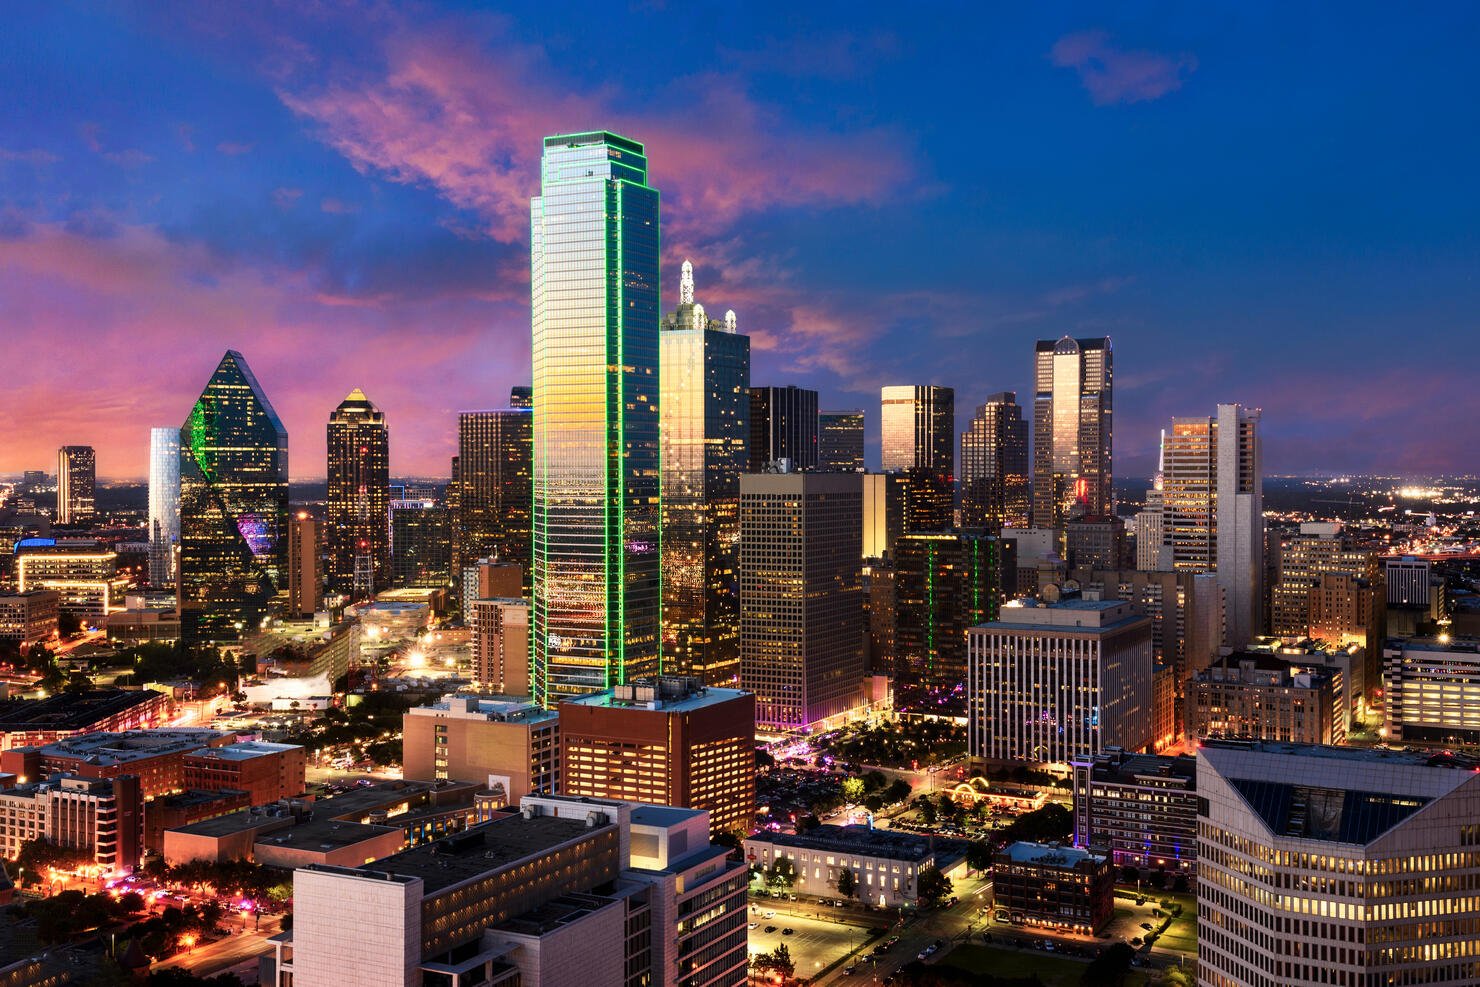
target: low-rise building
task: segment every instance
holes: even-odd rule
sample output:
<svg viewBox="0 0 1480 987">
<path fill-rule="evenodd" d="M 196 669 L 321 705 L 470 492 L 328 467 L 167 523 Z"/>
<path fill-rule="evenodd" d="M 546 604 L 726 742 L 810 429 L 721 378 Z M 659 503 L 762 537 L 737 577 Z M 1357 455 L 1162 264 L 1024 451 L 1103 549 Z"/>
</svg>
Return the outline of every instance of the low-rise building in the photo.
<svg viewBox="0 0 1480 987">
<path fill-rule="evenodd" d="M 1076 848 L 1019 841 L 994 854 L 992 872 L 994 909 L 1006 912 L 1011 923 L 1041 926 L 1082 934 L 1097 933 L 1113 916 L 1114 869 L 1108 855 Z"/>
<path fill-rule="evenodd" d="M 431 781 L 454 779 L 483 782 L 503 793 L 505 804 L 516 804 L 524 795 L 556 792 L 561 784 L 560 715 L 527 700 L 504 697 L 450 696 L 437 703 L 408 710 L 403 717 L 403 777 Z"/>
<path fill-rule="evenodd" d="M 59 593 L 59 611 L 101 624 L 106 614 L 123 608 L 125 595 L 132 581 L 117 573 L 117 552 L 95 541 L 58 541 L 51 539 L 32 539 L 16 547 L 15 568 L 17 586 L 22 593 L 30 589 L 52 590 Z"/>
<path fill-rule="evenodd" d="M 168 723 L 174 706 L 169 696 L 150 690 L 96 689 L 76 693 L 65 692 L 43 699 L 12 702 L 0 708 L 0 751 L 14 747 L 44 745 L 79 734 L 98 731 L 115 732 L 163 727 Z"/>
<path fill-rule="evenodd" d="M 1252 652 L 1234 652 L 1210 666 L 1187 683 L 1185 720 L 1188 739 L 1217 737 L 1266 739 L 1306 743 L 1341 743 L 1346 737 L 1346 691 L 1341 673 L 1328 667 L 1294 664 L 1281 656 Z"/>
<path fill-rule="evenodd" d="M 1132 754 L 1122 751 L 1111 751 L 1089 760 L 1073 763 L 1074 844 L 1078 847 L 1109 852 L 1115 865 L 1191 873 L 1196 869 L 1197 830 L 1196 759 L 1188 754 L 1174 757 Z"/>
<path fill-rule="evenodd" d="M 1414 638 L 1389 641 L 1383 651 L 1385 691 L 1384 735 L 1395 742 L 1453 746 L 1480 746 L 1480 639 L 1460 638 Z"/>
<path fill-rule="evenodd" d="M 24 646 L 53 638 L 57 635 L 60 595 L 56 590 L 44 589 L 34 589 L 29 591 L 0 593 L 0 641 L 13 642 Z"/>
<path fill-rule="evenodd" d="M 262 804 L 300 795 L 305 790 L 307 753 L 303 746 L 256 741 L 250 741 L 202 748 L 185 754 L 183 758 L 183 779 L 185 788 L 204 789 L 233 789 L 248 792 L 251 804 Z"/>
<path fill-rule="evenodd" d="M 181 625 L 178 610 L 172 608 L 145 607 L 141 608 L 128 608 L 108 614 L 103 621 L 109 643 L 127 646 L 147 642 L 172 642 L 180 639 Z"/>
<path fill-rule="evenodd" d="M 47 779 L 0 790 L 0 852 L 13 860 L 25 842 L 39 838 L 62 848 L 90 853 L 96 863 L 120 871 L 131 871 L 139 862 L 143 847 L 144 800 L 136 777 L 124 775 L 106 781 L 55 775 Z"/>
<path fill-rule="evenodd" d="M 0 754 L 0 770 L 26 781 L 36 781 L 57 773 L 102 780 L 131 774 L 139 779 L 144 799 L 152 799 L 187 788 L 185 757 L 206 748 L 221 747 L 236 741 L 234 733 L 197 729 L 151 729 L 81 734 L 43 745 L 11 748 Z"/>
<path fill-rule="evenodd" d="M 964 844 L 931 838 L 897 830 L 878 830 L 863 826 L 822 825 L 803 834 L 791 834 L 762 830 L 742 841 L 746 863 L 769 871 L 782 859 L 789 861 L 796 877 L 791 889 L 796 893 L 825 897 L 836 896 L 839 873 L 845 870 L 852 872 L 856 897 L 867 904 L 890 907 L 918 904 L 918 874 L 933 866 L 949 877 L 964 866 Z"/>
</svg>

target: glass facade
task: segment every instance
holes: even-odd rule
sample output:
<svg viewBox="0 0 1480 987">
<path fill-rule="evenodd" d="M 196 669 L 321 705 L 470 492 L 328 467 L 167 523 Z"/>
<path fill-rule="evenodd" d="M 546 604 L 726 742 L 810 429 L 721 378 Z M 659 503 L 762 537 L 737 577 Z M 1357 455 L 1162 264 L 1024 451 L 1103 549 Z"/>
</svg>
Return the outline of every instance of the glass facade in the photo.
<svg viewBox="0 0 1480 987">
<path fill-rule="evenodd" d="M 739 674 L 738 548 L 740 475 L 746 471 L 749 430 L 750 339 L 726 327 L 734 323 L 708 319 L 701 306 L 693 303 L 686 261 L 684 301 L 665 321 L 660 338 L 661 366 L 663 661 L 665 671 L 696 676 L 713 686 L 732 682 Z"/>
<path fill-rule="evenodd" d="M 429 501 L 392 501 L 390 510 L 393 553 L 393 582 L 396 587 L 429 588 L 443 588 L 451 585 L 451 510 Z"/>
<path fill-rule="evenodd" d="M 508 409 L 464 412 L 459 415 L 459 467 L 457 513 L 457 571 L 483 557 L 520 564 L 523 571 L 523 592 L 528 595 L 532 577 L 530 564 L 532 493 L 532 411 L 516 387 Z"/>
<path fill-rule="evenodd" d="M 1001 552 L 997 539 L 977 532 L 906 534 L 897 541 L 895 568 L 896 649 L 900 678 L 912 684 L 948 689 L 965 686 L 967 664 L 967 633 L 970 628 L 997 619 L 1002 601 Z"/>
<path fill-rule="evenodd" d="M 544 143 L 541 195 L 532 200 L 533 528 L 532 682 L 535 700 L 546 705 L 659 671 L 659 194 L 647 184 L 647 164 L 642 145 L 607 132 L 546 138 Z"/>
<path fill-rule="evenodd" d="M 59 449 L 57 488 L 57 521 L 61 524 L 75 524 L 91 520 L 95 513 L 95 452 L 91 446 L 66 446 Z"/>
<path fill-rule="evenodd" d="M 385 521 L 389 508 L 388 433 L 384 414 L 357 388 L 334 410 L 327 427 L 327 512 L 329 552 L 329 571 L 332 587 L 354 599 L 366 599 L 390 584 L 389 528 Z"/>
<path fill-rule="evenodd" d="M 1024 420 L 1014 392 L 1004 392 L 989 397 L 986 403 L 978 407 L 975 417 L 961 436 L 960 472 L 963 526 L 997 529 L 1003 526 L 1028 527 L 1030 505 L 1028 423 Z"/>
<path fill-rule="evenodd" d="M 953 388 L 934 386 L 886 386 L 881 389 L 881 459 L 883 471 L 932 468 L 946 477 L 953 477 L 955 469 L 954 394 Z"/>
<path fill-rule="evenodd" d="M 151 429 L 149 487 L 149 546 L 150 584 L 156 588 L 175 584 L 180 536 L 180 429 L 171 427 L 155 427 Z"/>
<path fill-rule="evenodd" d="M 183 638 L 193 641 L 234 640 L 266 615 L 286 567 L 286 536 L 288 505 L 288 435 L 240 352 L 227 351 L 180 431 L 181 460 L 179 605 Z"/>
<path fill-rule="evenodd" d="M 818 468 L 824 471 L 862 472 L 864 468 L 865 427 L 864 412 L 856 409 L 845 411 L 825 411 L 819 413 L 819 443 Z"/>
<path fill-rule="evenodd" d="M 1076 339 L 1068 337 L 1037 342 L 1035 352 L 1034 443 L 1032 499 L 1033 525 L 1060 528 L 1069 516 L 1084 514 L 1100 515 L 1112 512 L 1112 350 L 1109 337 Z"/>
<path fill-rule="evenodd" d="M 793 470 L 811 470 L 818 466 L 819 430 L 818 392 L 789 385 L 784 387 L 753 387 L 750 392 L 750 423 L 749 472 L 757 473 L 764 472 L 770 464 L 782 459 L 790 460 Z"/>
</svg>

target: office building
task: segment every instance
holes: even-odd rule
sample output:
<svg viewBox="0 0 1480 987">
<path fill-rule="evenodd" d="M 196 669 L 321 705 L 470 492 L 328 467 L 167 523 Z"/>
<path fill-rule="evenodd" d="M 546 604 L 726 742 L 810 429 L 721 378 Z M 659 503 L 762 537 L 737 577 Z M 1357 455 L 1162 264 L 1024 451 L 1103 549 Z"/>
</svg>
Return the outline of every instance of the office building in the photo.
<svg viewBox="0 0 1480 987">
<path fill-rule="evenodd" d="M 960 439 L 959 477 L 963 526 L 997 530 L 1004 526 L 1028 527 L 1031 504 L 1028 423 L 1024 420 L 1014 392 L 1002 392 L 991 396 L 981 405 Z"/>
<path fill-rule="evenodd" d="M 1223 614 L 1222 591 L 1214 575 L 1160 571 L 1084 569 L 1071 569 L 1068 574 L 1084 595 L 1129 602 L 1139 612 L 1152 620 L 1152 648 L 1154 660 L 1172 665 L 1178 684 L 1205 668 L 1217 655 L 1223 640 L 1222 628 Z"/>
<path fill-rule="evenodd" d="M 1466 987 L 1480 982 L 1480 932 L 1475 923 L 1474 889 L 1480 884 L 1480 778 L 1474 764 L 1440 755 L 1260 742 L 1207 741 L 1198 749 L 1198 982 L 1201 987 L 1241 987 L 1400 984 Z"/>
<path fill-rule="evenodd" d="M 561 791 L 561 742 L 559 713 L 522 699 L 500 696 L 453 696 L 427 706 L 411 708 L 403 716 L 404 778 L 431 781 L 452 780 L 473 781 L 502 796 L 504 805 L 516 805 L 525 795 Z"/>
<path fill-rule="evenodd" d="M 562 792 L 567 795 L 614 799 L 706 810 L 713 833 L 750 833 L 755 822 L 755 697 L 739 690 L 707 687 L 695 678 L 665 676 L 649 680 L 637 680 L 602 692 L 566 700 L 560 706 Z"/>
<path fill-rule="evenodd" d="M 1127 560 L 1124 522 L 1116 515 L 1083 515 L 1068 520 L 1065 525 L 1065 561 L 1071 567 L 1084 567 L 1104 569 L 1119 569 Z"/>
<path fill-rule="evenodd" d="M 1143 571 L 1171 571 L 1173 566 L 1171 549 L 1165 536 L 1164 478 L 1165 448 L 1165 429 L 1162 429 L 1158 448 L 1158 463 L 1151 485 L 1146 494 L 1144 509 L 1134 516 L 1132 528 L 1134 537 L 1135 567 Z"/>
<path fill-rule="evenodd" d="M 1107 851 L 1115 865 L 1190 874 L 1196 870 L 1197 828 L 1196 759 L 1188 754 L 1172 757 L 1128 753 L 1119 749 L 1073 763 L 1074 846 Z"/>
<path fill-rule="evenodd" d="M 1113 917 L 1115 873 L 1108 855 L 1072 847 L 1017 841 L 994 854 L 992 869 L 993 909 L 1007 912 L 1011 922 L 1085 935 L 1097 933 Z"/>
<path fill-rule="evenodd" d="M 95 514 L 95 450 L 89 446 L 64 446 L 59 450 L 57 484 L 57 520 L 59 524 L 81 524 L 91 521 Z"/>
<path fill-rule="evenodd" d="M 1151 743 L 1152 684 L 1151 621 L 1125 602 L 1068 599 L 1060 603 L 1031 605 L 1031 601 L 1010 602 L 1002 608 L 1000 620 L 971 629 L 968 639 L 968 749 L 971 757 L 989 760 L 1064 764 L 1096 756 L 1112 747 L 1141 752 Z"/>
<path fill-rule="evenodd" d="M 14 558 L 16 586 L 21 593 L 37 589 L 52 590 L 58 593 L 59 612 L 75 616 L 95 626 L 101 626 L 107 615 L 123 609 L 125 594 L 131 584 L 129 577 L 117 574 L 117 552 L 95 541 L 85 540 L 62 542 L 49 539 L 28 539 L 17 546 Z"/>
<path fill-rule="evenodd" d="M 641 144 L 608 132 L 545 138 L 540 195 L 532 200 L 533 469 L 533 693 L 543 706 L 658 672 L 660 619 L 659 524 L 659 194 L 647 184 L 647 161 Z"/>
<path fill-rule="evenodd" d="M 1278 544 L 1278 577 L 1271 589 L 1271 635 L 1294 643 L 1313 636 L 1340 645 L 1358 643 L 1374 656 L 1385 638 L 1384 616 L 1386 608 L 1385 574 L 1378 548 L 1345 536 L 1339 523 L 1306 523 L 1301 524 L 1298 533 L 1284 536 Z"/>
<path fill-rule="evenodd" d="M 1189 741 L 1204 738 L 1250 738 L 1318 744 L 1343 743 L 1346 737 L 1347 683 L 1338 670 L 1324 666 L 1299 664 L 1286 656 L 1255 652 L 1236 652 L 1222 657 L 1186 682 L 1185 730 Z"/>
<path fill-rule="evenodd" d="M 261 623 L 279 589 L 287 561 L 288 483 L 288 435 L 241 353 L 227 350 L 181 429 L 181 541 L 178 597 L 183 637 L 189 641 L 233 640 Z"/>
<path fill-rule="evenodd" d="M 664 670 L 699 677 L 714 685 L 736 680 L 739 668 L 738 548 L 739 532 L 739 481 L 748 466 L 750 338 L 737 332 L 734 312 L 727 312 L 724 321 L 710 319 L 695 298 L 691 263 L 683 261 L 678 309 L 664 319 L 660 340 L 661 390 L 660 398 L 662 491 L 662 653 Z"/>
<path fill-rule="evenodd" d="M 1371 661 L 1364 679 L 1375 686 L 1378 678 L 1378 656 L 1387 637 L 1385 593 L 1380 567 L 1374 566 L 1372 572 L 1377 582 L 1345 572 L 1326 572 L 1321 574 L 1310 588 L 1307 621 L 1309 638 L 1322 641 L 1334 647 L 1358 646 Z"/>
<path fill-rule="evenodd" d="M 1410 556 L 1383 558 L 1384 578 L 1388 604 L 1392 606 L 1428 609 L 1433 591 L 1433 579 L 1432 564 L 1429 559 Z"/>
<path fill-rule="evenodd" d="M 10 642 L 24 647 L 56 637 L 58 630 L 58 618 L 60 611 L 60 593 L 54 590 L 33 589 L 25 591 L 0 593 L 0 641 Z"/>
<path fill-rule="evenodd" d="M 947 691 L 962 686 L 966 679 L 967 631 L 972 627 L 997 619 L 1002 599 L 1003 544 L 996 538 L 974 530 L 926 534 L 906 534 L 898 540 L 894 569 L 895 625 L 894 629 L 896 658 L 903 681 Z"/>
<path fill-rule="evenodd" d="M 863 574 L 864 582 L 864 597 L 868 620 L 869 642 L 866 670 L 873 675 L 896 676 L 897 649 L 896 645 L 897 613 L 895 588 L 896 576 L 892 561 L 885 559 L 871 559 L 865 565 Z"/>
<path fill-rule="evenodd" d="M 1385 692 L 1384 737 L 1392 742 L 1451 747 L 1480 747 L 1480 642 L 1473 638 L 1445 638 L 1414 638 L 1389 641 L 1383 651 L 1383 685 Z"/>
<path fill-rule="evenodd" d="M 1235 404 L 1219 404 L 1215 417 L 1174 419 L 1166 440 L 1163 489 L 1163 533 L 1175 571 L 1216 573 L 1225 595 L 1227 644 L 1241 648 L 1262 632 L 1265 570 L 1260 413 Z"/>
<path fill-rule="evenodd" d="M 749 474 L 741 479 L 741 686 L 755 695 L 757 723 L 798 729 L 845 714 L 862 703 L 864 605 L 861 586 L 862 476 L 857 474 L 792 473 L 788 474 Z"/>
<path fill-rule="evenodd" d="M 331 414 L 327 427 L 327 494 L 326 509 L 329 583 L 334 590 L 355 600 L 367 599 L 391 584 L 391 562 L 387 519 L 389 508 L 389 467 L 388 434 L 385 416 L 359 388 L 353 389 Z"/>
<path fill-rule="evenodd" d="M 149 583 L 155 587 L 174 586 L 178 563 L 180 524 L 180 429 L 171 427 L 155 427 L 151 429 L 148 502 L 149 520 Z"/>
<path fill-rule="evenodd" d="M 747 982 L 746 866 L 705 841 L 705 813 L 601 800 L 542 795 L 523 798 L 518 812 L 502 815 L 458 835 L 359 867 L 311 866 L 294 872 L 294 929 L 275 938 L 275 955 L 265 962 L 264 984 L 356 983 L 365 987 L 397 987 L 410 983 L 513 985 L 583 984 L 587 987 L 739 987 Z"/>
<path fill-rule="evenodd" d="M 954 527 L 954 485 L 951 476 L 935 467 L 924 466 L 894 471 L 888 474 L 898 485 L 889 492 L 898 496 L 900 503 L 901 532 L 906 533 L 922 533 L 948 531 Z"/>
<path fill-rule="evenodd" d="M 230 790 L 247 792 L 251 805 L 261 805 L 300 795 L 304 792 L 307 756 L 305 748 L 297 745 L 254 741 L 246 741 L 217 746 L 207 746 L 184 754 L 182 761 L 185 789 L 190 790 Z"/>
<path fill-rule="evenodd" d="M 10 703 L 0 711 L 0 750 L 9 750 L 14 747 L 43 745 L 79 734 L 93 732 L 116 732 L 165 726 L 174 707 L 168 695 L 151 690 L 97 689 L 80 692 L 64 692 L 45 698 Z"/>
<path fill-rule="evenodd" d="M 472 616 L 475 602 L 480 599 L 523 599 L 524 576 L 522 568 L 516 563 L 497 561 L 491 558 L 482 558 L 463 566 L 461 574 L 461 610 L 465 624 L 472 626 Z"/>
<path fill-rule="evenodd" d="M 953 388 L 934 386 L 886 386 L 881 389 L 881 468 L 885 471 L 930 467 L 953 478 L 955 470 L 954 395 Z"/>
<path fill-rule="evenodd" d="M 525 596 L 529 592 L 531 577 L 530 549 L 532 536 L 533 417 L 526 388 L 516 387 L 511 393 L 509 407 L 499 410 L 462 412 L 459 416 L 458 497 L 456 516 L 458 546 L 456 564 L 461 567 L 480 557 L 520 565 L 524 583 L 519 591 L 508 595 Z"/>
<path fill-rule="evenodd" d="M 750 429 L 748 449 L 749 472 L 760 473 L 779 461 L 786 460 L 792 470 L 812 470 L 818 466 L 819 432 L 820 426 L 818 392 L 790 385 L 783 387 L 750 387 Z"/>
<path fill-rule="evenodd" d="M 136 776 L 121 776 L 105 782 L 57 774 L 45 780 L 23 784 L 0 790 L 0 854 L 14 860 L 28 841 L 40 839 L 57 848 L 91 856 L 93 862 L 111 871 L 132 871 L 142 858 L 144 803 Z"/>
<path fill-rule="evenodd" d="M 494 597 L 475 600 L 470 618 L 474 658 L 474 677 L 480 688 L 499 694 L 521 696 L 530 694 L 529 604 L 527 600 Z"/>
<path fill-rule="evenodd" d="M 79 733 L 34 745 L 11 747 L 0 754 L 0 770 L 15 777 L 21 782 L 34 782 L 59 774 L 93 780 L 111 780 L 126 775 L 136 778 L 144 800 L 152 800 L 187 788 L 185 757 L 206 748 L 223 747 L 237 741 L 234 733 L 202 729 L 172 728 L 149 728 L 107 732 Z M 300 769 L 296 787 L 287 795 L 302 792 L 303 773 Z M 279 798 L 285 793 L 277 793 L 267 800 Z"/>
<path fill-rule="evenodd" d="M 1113 353 L 1109 337 L 1077 339 L 1066 336 L 1058 340 L 1039 340 L 1035 346 L 1034 383 L 1032 522 L 1038 527 L 1059 529 L 1070 515 L 1113 513 L 1112 466 Z"/>
<path fill-rule="evenodd" d="M 319 609 L 323 598 L 323 551 L 325 523 L 301 511 L 289 521 L 287 534 L 288 558 L 284 585 L 286 592 L 286 613 L 291 617 L 311 616 Z"/>
<path fill-rule="evenodd" d="M 391 506 L 392 582 L 396 587 L 417 588 L 447 587 L 451 585 L 452 545 L 452 519 L 450 509 L 425 500 L 415 501 L 392 501 Z"/>
<path fill-rule="evenodd" d="M 860 409 L 838 411 L 819 411 L 819 438 L 818 469 L 823 471 L 844 472 L 862 472 L 865 467 L 865 413 Z"/>
<path fill-rule="evenodd" d="M 835 896 L 838 877 L 845 869 L 853 874 L 856 898 L 870 906 L 897 907 L 918 904 L 918 879 L 921 872 L 933 868 L 948 876 L 962 868 L 961 856 L 928 837 L 893 829 L 879 829 L 858 825 L 841 826 L 825 824 L 803 833 L 787 833 L 764 829 L 746 837 L 743 843 L 744 858 L 766 870 L 772 870 L 780 860 L 789 860 L 796 878 L 792 888 L 798 895 Z"/>
<path fill-rule="evenodd" d="M 892 558 L 898 537 L 904 532 L 904 495 L 905 477 L 899 473 L 866 473 L 861 475 L 863 528 L 861 553 L 864 559 L 877 559 Z"/>
</svg>

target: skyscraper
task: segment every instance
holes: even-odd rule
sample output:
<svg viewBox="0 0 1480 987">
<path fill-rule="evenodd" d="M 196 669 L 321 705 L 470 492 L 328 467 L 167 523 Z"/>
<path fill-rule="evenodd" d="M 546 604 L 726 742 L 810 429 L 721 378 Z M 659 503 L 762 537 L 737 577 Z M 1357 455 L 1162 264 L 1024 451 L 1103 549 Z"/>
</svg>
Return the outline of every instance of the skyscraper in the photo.
<svg viewBox="0 0 1480 987">
<path fill-rule="evenodd" d="M 179 605 L 183 638 L 194 641 L 232 640 L 261 620 L 277 592 L 286 562 L 286 532 L 288 516 L 288 435 L 241 353 L 228 349 L 180 431 L 181 463 Z"/>
<path fill-rule="evenodd" d="M 525 574 L 525 592 L 530 584 L 532 432 L 532 415 L 525 388 L 517 387 L 511 391 L 509 407 L 497 410 L 464 412 L 459 415 L 458 498 L 456 515 L 458 530 L 457 566 L 464 566 L 481 557 L 519 564 Z"/>
<path fill-rule="evenodd" d="M 89 446 L 65 446 L 60 448 L 58 458 L 57 495 L 57 521 L 61 524 L 76 524 L 90 520 L 95 512 L 95 450 Z"/>
<path fill-rule="evenodd" d="M 451 586 L 452 581 L 451 557 L 452 549 L 452 525 L 450 509 L 428 501 L 392 501 L 390 510 L 392 547 L 392 581 L 395 586 L 426 588 Z"/>
<path fill-rule="evenodd" d="M 283 583 L 286 594 L 286 612 L 293 617 L 312 616 L 318 609 L 323 597 L 323 578 L 322 557 L 324 523 L 302 511 L 288 521 L 288 565 Z"/>
<path fill-rule="evenodd" d="M 818 463 L 819 430 L 818 395 L 816 391 L 789 385 L 785 387 L 751 387 L 750 392 L 750 419 L 749 472 L 762 473 L 773 461 L 789 459 L 794 470 L 815 469 Z"/>
<path fill-rule="evenodd" d="M 955 472 L 954 392 L 952 388 L 936 386 L 886 386 L 881 389 L 881 461 L 883 471 L 932 468 L 942 475 L 954 478 Z"/>
<path fill-rule="evenodd" d="M 1033 474 L 1033 525 L 1057 529 L 1070 514 L 1107 514 L 1112 510 L 1112 408 L 1113 386 L 1112 349 L 1109 337 L 1076 339 L 1066 336 L 1058 340 L 1039 340 L 1035 348 L 1035 375 Z"/>
<path fill-rule="evenodd" d="M 819 441 L 818 468 L 824 471 L 860 472 L 864 470 L 865 427 L 865 416 L 861 408 L 844 411 L 824 411 L 819 413 Z"/>
<path fill-rule="evenodd" d="M 1220 404 L 1214 417 L 1175 418 L 1166 442 L 1163 487 L 1163 531 L 1174 571 L 1215 572 L 1226 597 L 1226 643 L 1238 648 L 1247 644 L 1262 631 L 1265 570 L 1262 501 L 1262 445 L 1259 433 L 1260 413 L 1235 404 Z"/>
<path fill-rule="evenodd" d="M 171 427 L 153 427 L 151 431 L 149 485 L 149 506 L 150 584 L 155 587 L 171 586 L 175 583 L 180 530 L 180 429 Z"/>
<path fill-rule="evenodd" d="M 961 455 L 959 465 L 963 526 L 994 529 L 1006 526 L 1022 528 L 1028 526 L 1030 505 L 1028 425 L 1023 417 L 1014 392 L 1002 392 L 988 397 L 960 438 Z"/>
<path fill-rule="evenodd" d="M 644 146 L 606 131 L 545 138 L 540 195 L 532 200 L 533 526 L 533 688 L 535 700 L 546 705 L 659 671 L 659 193 L 648 185 Z"/>
<path fill-rule="evenodd" d="M 356 387 L 332 413 L 327 428 L 327 533 L 329 552 L 329 575 L 334 589 L 357 600 L 368 598 L 388 585 L 391 576 L 388 523 L 389 497 L 388 433 L 384 414 Z"/>
<path fill-rule="evenodd" d="M 663 664 L 666 670 L 697 677 L 714 686 L 733 679 L 739 672 L 738 543 L 739 539 L 739 483 L 748 463 L 750 339 L 737 333 L 734 312 L 728 312 L 723 322 L 709 318 L 695 300 L 691 263 L 683 261 L 678 310 L 664 319 L 660 340 L 661 371 Z"/>
<path fill-rule="evenodd" d="M 997 619 L 1002 599 L 1003 545 L 996 537 L 977 532 L 939 532 L 902 535 L 897 542 L 894 571 L 896 657 L 902 677 L 914 684 L 947 688 L 965 684 L 967 662 L 967 631 L 972 627 Z"/>
</svg>

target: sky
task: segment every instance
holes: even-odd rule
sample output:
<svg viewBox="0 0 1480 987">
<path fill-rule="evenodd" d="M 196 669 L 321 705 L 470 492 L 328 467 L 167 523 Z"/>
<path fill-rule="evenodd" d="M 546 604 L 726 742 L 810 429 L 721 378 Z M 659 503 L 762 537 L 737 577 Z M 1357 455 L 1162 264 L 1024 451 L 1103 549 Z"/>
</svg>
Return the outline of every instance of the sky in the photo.
<svg viewBox="0 0 1480 987">
<path fill-rule="evenodd" d="M 1476 473 L 1480 450 L 1480 391 L 1474 383 L 1480 313 L 1480 199 L 1475 182 L 1480 116 L 1473 71 L 1480 7 L 1466 4 L 1234 4 L 524 3 L 380 3 L 363 0 L 70 2 L 10 5 L 0 46 L 0 351 L 9 366 L 0 389 L 0 474 L 54 466 L 59 445 L 92 444 L 102 478 L 145 476 L 149 427 L 181 424 L 225 349 L 241 350 L 287 425 L 294 478 L 323 476 L 327 415 L 356 386 L 388 414 L 393 474 L 446 476 L 460 410 L 504 406 L 511 386 L 529 381 L 529 208 L 543 135 L 608 128 L 645 143 L 662 204 L 664 307 L 676 304 L 679 264 L 694 261 L 698 299 L 714 314 L 733 307 L 753 345 L 753 384 L 815 387 L 825 408 L 865 408 L 875 466 L 880 386 L 930 383 L 955 387 L 959 427 L 990 393 L 1014 389 L 1029 416 L 1035 339 L 1110 335 L 1115 351 L 1115 474 L 1148 476 L 1160 430 L 1175 415 L 1207 415 L 1225 401 L 1263 409 L 1266 472 Z"/>
</svg>

